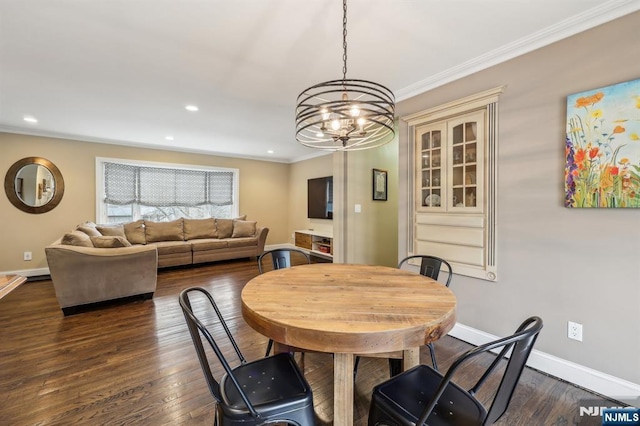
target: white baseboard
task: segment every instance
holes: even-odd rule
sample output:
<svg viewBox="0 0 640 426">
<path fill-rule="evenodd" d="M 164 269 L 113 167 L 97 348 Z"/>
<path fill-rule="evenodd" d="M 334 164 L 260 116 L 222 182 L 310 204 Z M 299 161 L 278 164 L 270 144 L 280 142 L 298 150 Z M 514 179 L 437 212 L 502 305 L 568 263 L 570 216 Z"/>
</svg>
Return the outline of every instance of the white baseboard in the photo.
<svg viewBox="0 0 640 426">
<path fill-rule="evenodd" d="M 38 268 L 36 269 L 29 269 L 9 271 L 4 271 L 0 272 L 0 274 L 5 275 L 20 275 L 28 278 L 29 277 L 48 275 L 50 274 L 49 268 Z"/>
<path fill-rule="evenodd" d="M 597 393 L 622 402 L 631 401 L 640 401 L 640 385 L 625 380 L 557 357 L 534 349 L 531 354 L 527 363 L 528 366 Z M 454 328 L 447 334 L 451 336 L 477 346 L 494 340 L 499 337 L 456 322 Z"/>
<path fill-rule="evenodd" d="M 296 247 L 292 244 L 288 243 L 284 243 L 280 244 L 277 244 L 265 245 L 264 249 L 265 251 L 283 248 L 292 248 Z"/>
</svg>

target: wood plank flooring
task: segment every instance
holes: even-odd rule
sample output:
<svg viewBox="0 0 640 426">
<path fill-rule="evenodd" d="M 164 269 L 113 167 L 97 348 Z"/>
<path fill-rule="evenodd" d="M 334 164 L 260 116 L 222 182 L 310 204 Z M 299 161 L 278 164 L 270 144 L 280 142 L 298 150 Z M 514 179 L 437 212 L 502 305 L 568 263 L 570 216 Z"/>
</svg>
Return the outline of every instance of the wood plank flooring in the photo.
<svg viewBox="0 0 640 426">
<path fill-rule="evenodd" d="M 239 296 L 244 284 L 258 273 L 255 260 L 238 260 L 159 272 L 157 292 L 152 300 L 109 304 L 64 318 L 57 303 L 51 280 L 27 282 L 0 301 L 0 425 L 165 425 L 170 424 L 213 425 L 214 404 L 205 384 L 177 299 L 180 290 L 193 286 L 202 286 L 213 294 L 247 358 L 254 359 L 264 355 L 267 339 L 246 325 L 241 317 Z M 579 405 L 611 405 L 610 401 L 530 369 L 526 369 L 508 412 L 499 423 L 503 425 L 600 425 L 600 418 L 579 416 Z M 311 353 L 305 356 L 305 375 L 313 388 L 317 423 L 322 426 L 332 424 L 332 355 Z M 372 387 L 388 377 L 388 363 L 384 359 L 362 358 L 355 385 L 355 425 L 365 425 Z M 447 336 L 435 343 L 439 366 L 445 371 L 455 357 L 469 348 L 468 344 Z M 477 360 L 477 368 L 488 365 L 491 356 Z M 421 354 L 422 362 L 429 363 L 428 351 L 425 347 Z M 470 374 L 458 379 L 463 385 L 471 380 Z"/>
</svg>

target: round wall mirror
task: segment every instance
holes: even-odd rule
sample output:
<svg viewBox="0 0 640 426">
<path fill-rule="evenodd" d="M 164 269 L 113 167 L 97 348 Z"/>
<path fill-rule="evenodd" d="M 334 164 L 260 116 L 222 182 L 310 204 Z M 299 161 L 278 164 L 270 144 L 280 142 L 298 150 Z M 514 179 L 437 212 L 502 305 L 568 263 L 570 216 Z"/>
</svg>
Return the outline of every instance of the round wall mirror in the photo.
<svg viewBox="0 0 640 426">
<path fill-rule="evenodd" d="M 64 192 L 64 180 L 58 168 L 50 161 L 40 157 L 29 157 L 20 160 L 12 165 L 6 174 L 4 184 L 5 192 L 10 202 L 19 209 L 25 212 L 35 214 L 48 212 L 57 206 L 61 200 Z"/>
</svg>

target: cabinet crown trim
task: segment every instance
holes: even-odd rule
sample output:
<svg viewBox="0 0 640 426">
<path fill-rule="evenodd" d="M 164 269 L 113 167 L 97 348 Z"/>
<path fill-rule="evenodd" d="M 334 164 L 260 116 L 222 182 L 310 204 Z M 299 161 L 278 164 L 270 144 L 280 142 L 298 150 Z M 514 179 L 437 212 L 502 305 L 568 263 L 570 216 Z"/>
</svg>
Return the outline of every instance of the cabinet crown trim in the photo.
<svg viewBox="0 0 640 426">
<path fill-rule="evenodd" d="M 500 94 L 503 93 L 507 86 L 503 85 L 463 98 L 412 114 L 400 118 L 410 126 L 415 126 L 427 122 L 437 120 L 457 114 L 461 112 L 468 112 L 473 109 L 483 107 L 489 104 L 498 102 Z"/>
</svg>

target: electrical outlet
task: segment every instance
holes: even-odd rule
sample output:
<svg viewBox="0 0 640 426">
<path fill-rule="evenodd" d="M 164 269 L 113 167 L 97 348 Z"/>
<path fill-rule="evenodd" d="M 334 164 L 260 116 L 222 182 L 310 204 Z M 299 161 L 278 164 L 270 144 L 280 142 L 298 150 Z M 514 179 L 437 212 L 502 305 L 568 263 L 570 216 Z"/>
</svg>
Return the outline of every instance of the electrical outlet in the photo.
<svg viewBox="0 0 640 426">
<path fill-rule="evenodd" d="M 582 341 L 583 339 L 583 328 L 582 324 L 577 323 L 569 321 L 568 324 L 568 338 L 573 340 Z"/>
<path fill-rule="evenodd" d="M 25 251 L 23 257 L 24 261 L 31 261 L 32 259 L 32 252 L 28 251 Z"/>
</svg>

